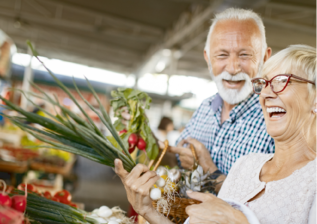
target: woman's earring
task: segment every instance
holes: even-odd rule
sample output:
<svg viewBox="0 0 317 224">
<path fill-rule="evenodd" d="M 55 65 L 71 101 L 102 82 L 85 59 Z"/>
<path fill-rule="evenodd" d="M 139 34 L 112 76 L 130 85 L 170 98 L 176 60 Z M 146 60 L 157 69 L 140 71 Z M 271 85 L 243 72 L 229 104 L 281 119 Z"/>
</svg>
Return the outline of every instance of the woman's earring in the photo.
<svg viewBox="0 0 317 224">
<path fill-rule="evenodd" d="M 317 109 L 316 107 L 313 111 L 316 115 L 317 113 Z"/>
</svg>

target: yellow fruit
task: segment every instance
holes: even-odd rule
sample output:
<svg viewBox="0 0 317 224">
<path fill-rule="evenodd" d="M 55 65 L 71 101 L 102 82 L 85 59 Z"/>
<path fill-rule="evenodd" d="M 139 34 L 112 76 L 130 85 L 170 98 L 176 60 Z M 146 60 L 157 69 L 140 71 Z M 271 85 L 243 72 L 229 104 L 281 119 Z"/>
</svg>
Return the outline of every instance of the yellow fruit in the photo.
<svg viewBox="0 0 317 224">
<path fill-rule="evenodd" d="M 163 175 L 161 176 L 166 182 L 166 179 L 169 177 L 167 175 Z"/>
</svg>

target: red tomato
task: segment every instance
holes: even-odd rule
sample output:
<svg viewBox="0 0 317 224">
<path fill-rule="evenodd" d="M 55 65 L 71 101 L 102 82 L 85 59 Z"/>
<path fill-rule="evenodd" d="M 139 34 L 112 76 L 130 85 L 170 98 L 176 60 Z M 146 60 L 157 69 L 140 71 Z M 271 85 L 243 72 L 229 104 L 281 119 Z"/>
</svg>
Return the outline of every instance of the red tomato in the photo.
<svg viewBox="0 0 317 224">
<path fill-rule="evenodd" d="M 42 193 L 43 196 L 48 199 L 52 199 L 52 196 L 50 192 L 48 191 L 44 191 L 46 192 Z"/>
<path fill-rule="evenodd" d="M 62 190 L 60 191 L 56 193 L 55 193 L 54 197 L 59 199 L 60 202 L 65 203 L 69 203 L 71 201 L 72 197 L 70 193 L 66 190 Z"/>
<path fill-rule="evenodd" d="M 28 184 L 27 187 L 27 191 L 31 193 L 38 193 L 38 192 L 35 187 L 31 184 Z M 23 184 L 18 185 L 18 189 L 22 191 L 25 191 L 25 185 L 27 185 L 23 183 Z"/>
</svg>

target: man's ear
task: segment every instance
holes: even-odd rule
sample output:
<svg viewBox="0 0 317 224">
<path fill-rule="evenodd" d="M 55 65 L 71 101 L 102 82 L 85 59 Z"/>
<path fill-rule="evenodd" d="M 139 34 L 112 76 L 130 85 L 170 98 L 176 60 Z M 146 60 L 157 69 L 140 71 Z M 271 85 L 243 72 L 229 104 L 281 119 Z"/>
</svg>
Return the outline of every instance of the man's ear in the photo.
<svg viewBox="0 0 317 224">
<path fill-rule="evenodd" d="M 211 69 L 210 66 L 211 63 L 207 54 L 206 50 L 204 50 L 204 58 L 207 64 L 209 71 Z"/>
<path fill-rule="evenodd" d="M 270 58 L 272 53 L 272 50 L 269 46 L 266 50 L 264 58 L 264 62 L 265 62 Z"/>
</svg>

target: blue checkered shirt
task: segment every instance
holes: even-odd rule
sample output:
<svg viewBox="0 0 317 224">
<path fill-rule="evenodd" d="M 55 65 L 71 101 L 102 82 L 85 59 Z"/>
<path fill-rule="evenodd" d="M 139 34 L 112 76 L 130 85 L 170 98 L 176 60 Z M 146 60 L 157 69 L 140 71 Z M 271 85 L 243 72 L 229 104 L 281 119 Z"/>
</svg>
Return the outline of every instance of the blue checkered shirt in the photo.
<svg viewBox="0 0 317 224">
<path fill-rule="evenodd" d="M 190 137 L 194 138 L 203 143 L 209 151 L 214 162 L 218 169 L 225 174 L 228 174 L 232 166 L 237 159 L 242 156 L 251 153 L 274 153 L 274 140 L 268 135 L 261 107 L 259 103 L 258 95 L 253 94 L 233 108 L 228 119 L 221 124 L 221 114 L 223 101 L 219 94 L 213 96 L 204 100 L 200 106 L 196 111 L 177 141 L 177 143 L 183 139 Z"/>
</svg>

